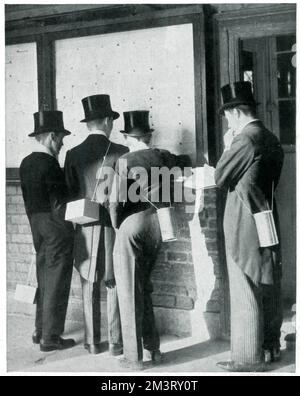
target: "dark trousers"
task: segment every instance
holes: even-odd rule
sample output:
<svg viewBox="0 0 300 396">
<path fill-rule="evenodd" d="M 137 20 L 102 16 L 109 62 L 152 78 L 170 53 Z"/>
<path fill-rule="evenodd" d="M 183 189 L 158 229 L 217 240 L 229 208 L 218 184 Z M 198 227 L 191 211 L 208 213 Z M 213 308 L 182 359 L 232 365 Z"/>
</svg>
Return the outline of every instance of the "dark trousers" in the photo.
<svg viewBox="0 0 300 396">
<path fill-rule="evenodd" d="M 142 360 L 143 356 L 143 347 L 151 351 L 159 349 L 160 344 L 158 332 L 156 328 L 151 296 L 152 288 L 150 278 L 157 256 L 161 241 L 161 235 L 157 215 L 152 209 L 151 209 L 131 215 L 121 224 L 120 228 L 117 232 L 114 254 L 114 262 L 115 274 L 120 310 L 124 352 L 125 357 L 129 360 L 134 361 Z"/>
<path fill-rule="evenodd" d="M 274 267 L 273 271 L 274 285 L 262 285 L 262 297 L 263 311 L 264 333 L 264 339 L 263 348 L 265 349 L 280 348 L 281 327 L 283 322 L 283 309 L 282 304 L 281 281 L 281 268 L 277 267 Z"/>
<path fill-rule="evenodd" d="M 64 331 L 65 320 L 68 303 L 71 282 L 73 263 L 73 248 L 74 232 L 72 224 L 57 218 L 52 213 L 39 213 L 33 214 L 30 218 L 30 223 L 33 237 L 33 241 L 36 252 L 36 267 L 38 288 L 37 293 L 36 319 L 35 324 L 37 330 L 42 333 L 43 338 L 46 339 L 56 335 L 61 335 Z"/>
</svg>

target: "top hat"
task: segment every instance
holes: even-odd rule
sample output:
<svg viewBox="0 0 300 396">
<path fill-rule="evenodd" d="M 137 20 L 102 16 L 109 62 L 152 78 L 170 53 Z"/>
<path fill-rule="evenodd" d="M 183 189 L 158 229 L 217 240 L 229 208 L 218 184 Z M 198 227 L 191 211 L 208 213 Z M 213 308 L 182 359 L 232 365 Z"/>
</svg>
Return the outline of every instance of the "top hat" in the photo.
<svg viewBox="0 0 300 396">
<path fill-rule="evenodd" d="M 130 136 L 137 137 L 143 136 L 147 134 L 151 133 L 155 130 L 150 128 L 149 121 L 149 111 L 139 110 L 141 111 L 131 111 L 125 112 L 123 113 L 124 117 L 124 130 L 121 130 L 120 132 Z"/>
<path fill-rule="evenodd" d="M 94 95 L 86 97 L 82 99 L 82 104 L 84 109 L 85 117 L 81 122 L 88 122 L 97 119 L 102 119 L 106 117 L 112 117 L 115 121 L 115 119 L 119 118 L 120 114 L 112 110 L 110 100 L 110 95 L 100 95 Z"/>
<path fill-rule="evenodd" d="M 221 92 L 223 101 L 223 104 L 219 111 L 222 112 L 227 109 L 236 107 L 236 106 L 244 104 L 245 105 L 249 105 L 256 106 L 257 104 L 253 96 L 251 83 L 248 80 L 247 82 L 239 81 L 240 82 L 235 82 L 231 84 L 226 85 L 221 88 Z"/>
<path fill-rule="evenodd" d="M 37 135 L 49 132 L 53 132 L 57 134 L 60 133 L 64 133 L 65 135 L 69 135 L 72 133 L 64 128 L 63 117 L 63 113 L 60 111 L 41 111 L 34 113 L 34 124 L 35 126 L 34 131 L 27 136 L 33 137 Z"/>
</svg>

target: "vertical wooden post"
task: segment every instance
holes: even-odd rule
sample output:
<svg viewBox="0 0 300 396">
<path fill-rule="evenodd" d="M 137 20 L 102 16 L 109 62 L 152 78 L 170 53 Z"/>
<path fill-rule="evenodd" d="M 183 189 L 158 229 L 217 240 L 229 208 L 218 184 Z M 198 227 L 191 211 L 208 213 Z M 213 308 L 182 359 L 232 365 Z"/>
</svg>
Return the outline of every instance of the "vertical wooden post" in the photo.
<svg viewBox="0 0 300 396">
<path fill-rule="evenodd" d="M 38 37 L 37 42 L 38 83 L 39 110 L 56 110 L 55 91 L 55 59 L 54 42 L 49 39 L 44 33 Z"/>
</svg>

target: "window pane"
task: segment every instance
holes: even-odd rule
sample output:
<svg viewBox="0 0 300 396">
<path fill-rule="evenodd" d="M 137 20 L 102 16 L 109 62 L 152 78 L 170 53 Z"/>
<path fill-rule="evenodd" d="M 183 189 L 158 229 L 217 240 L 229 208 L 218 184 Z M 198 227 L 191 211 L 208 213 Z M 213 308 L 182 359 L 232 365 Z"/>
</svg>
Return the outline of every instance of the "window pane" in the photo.
<svg viewBox="0 0 300 396">
<path fill-rule="evenodd" d="M 278 54 L 277 62 L 277 66 L 278 74 L 277 72 L 278 82 L 278 97 L 281 98 L 295 97 L 296 85 L 296 70 L 292 64 L 292 59 L 293 53 L 289 54 Z"/>
<path fill-rule="evenodd" d="M 295 144 L 295 122 L 296 108 L 295 101 L 287 101 L 279 102 L 279 111 L 280 133 L 280 140 L 282 144 Z"/>
<path fill-rule="evenodd" d="M 283 36 L 278 36 L 277 39 L 277 51 L 291 51 L 293 44 L 297 43 L 296 42 L 296 36 L 294 35 L 287 35 Z"/>
</svg>

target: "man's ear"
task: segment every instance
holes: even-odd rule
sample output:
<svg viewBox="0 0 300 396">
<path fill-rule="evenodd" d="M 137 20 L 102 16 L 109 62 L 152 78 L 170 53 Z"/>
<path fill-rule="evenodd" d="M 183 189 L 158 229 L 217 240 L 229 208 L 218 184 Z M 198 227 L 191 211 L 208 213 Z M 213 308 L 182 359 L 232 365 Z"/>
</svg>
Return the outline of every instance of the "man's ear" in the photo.
<svg viewBox="0 0 300 396">
<path fill-rule="evenodd" d="M 56 134 L 53 132 L 51 132 L 50 135 L 51 140 L 55 140 L 56 138 Z"/>
<path fill-rule="evenodd" d="M 233 109 L 233 114 L 236 118 L 240 118 L 241 114 L 240 110 L 236 108 Z"/>
</svg>

